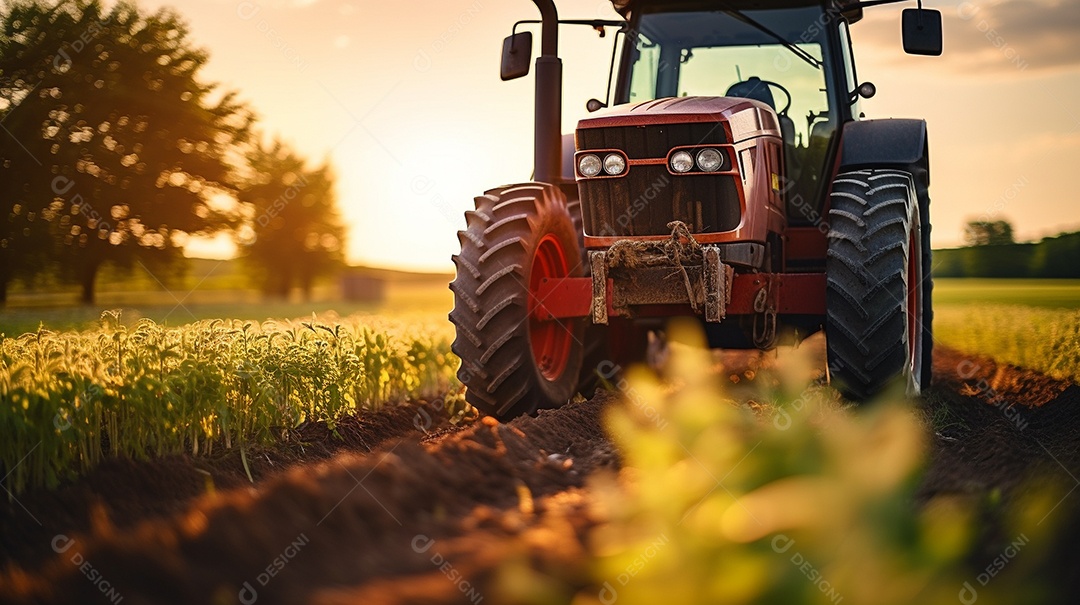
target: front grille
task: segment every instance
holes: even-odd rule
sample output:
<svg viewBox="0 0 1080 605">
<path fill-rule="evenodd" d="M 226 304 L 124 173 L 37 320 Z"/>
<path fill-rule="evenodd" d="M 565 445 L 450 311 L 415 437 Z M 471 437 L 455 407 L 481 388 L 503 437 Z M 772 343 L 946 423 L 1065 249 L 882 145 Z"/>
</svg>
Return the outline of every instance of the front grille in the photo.
<svg viewBox="0 0 1080 605">
<path fill-rule="evenodd" d="M 578 142 L 581 146 L 581 150 L 600 149 L 619 149 L 624 151 L 630 159 L 664 158 L 674 146 L 718 144 L 728 143 L 722 123 L 718 122 L 703 122 L 705 123 L 673 124 L 584 129 L 578 131 Z"/>
<path fill-rule="evenodd" d="M 712 233 L 734 230 L 740 222 L 740 207 L 736 176 L 672 175 L 664 165 L 632 166 L 624 178 L 583 180 L 578 183 L 582 203 L 584 227 L 587 234 L 595 236 L 645 236 L 670 234 L 667 223 L 676 220 L 686 223 L 692 233 Z M 672 147 L 688 145 L 727 143 L 723 127 L 718 122 L 706 123 L 584 129 L 578 131 L 578 142 L 582 150 L 599 149 L 621 149 L 632 159 L 665 158 Z"/>
</svg>

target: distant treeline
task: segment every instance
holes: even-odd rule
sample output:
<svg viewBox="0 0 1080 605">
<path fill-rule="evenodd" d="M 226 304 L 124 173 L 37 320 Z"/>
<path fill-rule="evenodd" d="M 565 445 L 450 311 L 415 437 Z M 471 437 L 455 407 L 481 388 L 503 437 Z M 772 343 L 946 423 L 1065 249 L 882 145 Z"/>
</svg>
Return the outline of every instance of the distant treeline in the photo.
<svg viewBox="0 0 1080 605">
<path fill-rule="evenodd" d="M 1018 278 L 1080 278 L 1080 231 L 1044 239 L 1036 243 L 1021 243 L 977 246 L 953 249 L 933 250 L 934 277 Z"/>
</svg>

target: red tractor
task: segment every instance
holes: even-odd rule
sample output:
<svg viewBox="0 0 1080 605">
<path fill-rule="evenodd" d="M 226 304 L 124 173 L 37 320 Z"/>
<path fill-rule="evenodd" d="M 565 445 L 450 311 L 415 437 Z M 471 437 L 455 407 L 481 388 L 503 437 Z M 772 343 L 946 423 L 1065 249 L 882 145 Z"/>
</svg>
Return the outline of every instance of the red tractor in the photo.
<svg viewBox="0 0 1080 605">
<path fill-rule="evenodd" d="M 468 401 L 483 412 L 504 419 L 560 405 L 620 363 L 641 356 L 648 333 L 675 316 L 697 317 L 713 347 L 769 349 L 787 332 L 803 336 L 825 329 L 831 379 L 850 400 L 867 400 L 893 381 L 904 381 L 908 394 L 917 394 L 930 383 L 932 335 L 928 139 L 924 120 L 862 120 L 858 102 L 875 94 L 874 85 L 857 80 L 848 28 L 867 7 L 897 1 L 791 0 L 767 3 L 760 0 L 705 1 L 614 0 L 623 21 L 560 21 L 552 0 L 534 0 L 542 15 L 541 56 L 536 60 L 535 181 L 492 189 L 476 199 L 460 238 L 451 320 Z M 556 53 L 559 23 L 617 28 L 607 101 L 592 100 L 573 137 L 561 137 L 561 62 Z M 921 7 L 902 12 L 903 45 L 909 54 L 941 54 L 941 14 Z M 531 67 L 532 35 L 523 30 L 504 41 L 502 79 L 525 76 Z"/>
</svg>

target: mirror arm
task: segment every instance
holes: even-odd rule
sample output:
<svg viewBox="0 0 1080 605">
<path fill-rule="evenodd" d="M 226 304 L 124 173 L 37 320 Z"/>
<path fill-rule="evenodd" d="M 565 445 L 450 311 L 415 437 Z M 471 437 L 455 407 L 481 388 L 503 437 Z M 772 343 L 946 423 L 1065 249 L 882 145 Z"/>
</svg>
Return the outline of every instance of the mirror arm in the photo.
<svg viewBox="0 0 1080 605">
<path fill-rule="evenodd" d="M 561 19 L 557 21 L 561 25 L 577 25 L 588 26 L 594 29 L 613 27 L 618 27 L 622 28 L 628 26 L 626 21 L 596 19 L 587 20 L 585 19 Z M 516 34 L 519 26 L 526 25 L 535 25 L 542 24 L 542 20 L 527 19 L 518 21 L 513 25 L 512 34 Z"/>
</svg>

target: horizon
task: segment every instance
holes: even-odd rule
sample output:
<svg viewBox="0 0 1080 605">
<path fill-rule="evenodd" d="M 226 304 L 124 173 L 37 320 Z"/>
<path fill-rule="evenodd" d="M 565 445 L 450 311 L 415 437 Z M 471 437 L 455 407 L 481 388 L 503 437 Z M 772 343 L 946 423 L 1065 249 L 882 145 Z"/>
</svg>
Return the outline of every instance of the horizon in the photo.
<svg viewBox="0 0 1080 605">
<path fill-rule="evenodd" d="M 446 275 L 451 276 L 455 273 L 452 268 L 444 270 L 432 269 L 431 270 L 394 267 L 390 266 L 359 263 L 348 260 L 344 269 L 370 269 L 415 274 Z M 998 245 L 1036 245 L 1047 239 L 1080 233 L 1080 229 L 1063 231 L 1055 234 L 1041 236 L 1036 239 L 1026 240 L 1017 240 L 1009 244 L 995 244 L 973 245 L 964 244 L 953 246 L 932 248 L 936 251 L 944 251 Z M 192 256 L 184 254 L 188 260 L 207 261 L 236 261 L 241 260 L 239 256 L 225 259 L 208 256 Z M 974 280 L 983 278 L 970 278 Z"/>
</svg>

